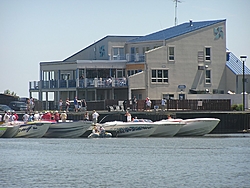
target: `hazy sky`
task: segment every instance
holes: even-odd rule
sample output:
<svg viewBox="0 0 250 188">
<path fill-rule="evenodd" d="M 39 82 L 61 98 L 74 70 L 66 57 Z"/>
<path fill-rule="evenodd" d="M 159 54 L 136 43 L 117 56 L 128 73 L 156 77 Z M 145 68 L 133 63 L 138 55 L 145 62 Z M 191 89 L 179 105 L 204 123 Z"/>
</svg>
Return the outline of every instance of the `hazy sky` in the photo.
<svg viewBox="0 0 250 188">
<path fill-rule="evenodd" d="M 29 81 L 38 81 L 40 77 L 39 74 L 39 63 L 45 61 L 63 60 L 68 57 L 107 35 L 146 35 L 167 28 L 174 26 L 175 8 L 175 3 L 171 0 L 0 0 L 0 61 L 1 69 L 0 94 L 7 90 L 14 91 L 17 95 L 22 97 L 29 96 Z M 250 68 L 250 0 L 180 0 L 177 11 L 178 19 L 178 24 L 186 22 L 190 19 L 194 21 L 200 21 L 222 19 L 226 19 L 227 48 L 237 56 L 244 55 L 248 56 L 246 63 Z"/>
</svg>

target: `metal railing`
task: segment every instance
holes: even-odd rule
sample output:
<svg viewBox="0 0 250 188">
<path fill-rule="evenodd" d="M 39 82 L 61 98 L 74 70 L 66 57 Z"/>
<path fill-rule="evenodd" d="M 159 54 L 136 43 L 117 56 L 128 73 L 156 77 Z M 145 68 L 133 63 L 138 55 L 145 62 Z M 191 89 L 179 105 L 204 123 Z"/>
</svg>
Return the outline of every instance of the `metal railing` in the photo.
<svg viewBox="0 0 250 188">
<path fill-rule="evenodd" d="M 115 87 L 127 87 L 128 85 L 126 78 L 109 78 L 105 79 L 99 78 L 83 78 L 85 79 L 67 80 L 60 80 L 40 81 L 33 81 L 29 83 L 29 88 L 30 90 L 49 89 L 71 88 L 90 88 Z"/>
</svg>

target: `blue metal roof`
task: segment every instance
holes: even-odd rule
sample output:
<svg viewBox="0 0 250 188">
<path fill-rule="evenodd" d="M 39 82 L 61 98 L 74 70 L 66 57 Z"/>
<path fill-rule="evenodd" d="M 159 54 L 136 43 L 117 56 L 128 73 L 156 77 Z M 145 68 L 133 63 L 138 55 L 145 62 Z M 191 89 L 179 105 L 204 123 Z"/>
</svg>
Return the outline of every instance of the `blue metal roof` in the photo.
<svg viewBox="0 0 250 188">
<path fill-rule="evenodd" d="M 185 23 L 169 28 L 144 36 L 128 41 L 129 42 L 145 42 L 150 41 L 167 40 L 178 36 L 192 32 L 196 30 L 210 26 L 226 20 L 227 19 L 222 19 L 224 20 L 205 21 L 197 22 L 192 22 L 192 26 L 190 26 L 190 22 Z"/>
<path fill-rule="evenodd" d="M 227 52 L 227 57 L 226 66 L 236 75 L 242 75 L 243 73 L 243 65 L 240 59 L 239 59 L 231 52 Z M 244 69 L 245 67 L 244 73 L 245 71 L 245 75 L 250 75 L 250 70 L 246 65 L 245 63 Z"/>
</svg>

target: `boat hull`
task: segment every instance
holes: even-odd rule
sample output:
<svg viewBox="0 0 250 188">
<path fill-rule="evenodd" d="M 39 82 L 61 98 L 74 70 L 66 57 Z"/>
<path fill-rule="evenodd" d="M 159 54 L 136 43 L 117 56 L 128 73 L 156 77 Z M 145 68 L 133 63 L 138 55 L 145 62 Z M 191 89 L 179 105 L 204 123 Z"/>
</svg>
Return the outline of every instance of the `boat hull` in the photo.
<svg viewBox="0 0 250 188">
<path fill-rule="evenodd" d="M 170 122 L 166 120 L 162 120 L 160 121 L 154 122 L 155 126 L 156 126 L 156 130 L 149 136 L 154 137 L 172 137 L 177 134 L 177 133 L 185 124 L 186 123 L 178 122 Z"/>
<path fill-rule="evenodd" d="M 2 137 L 6 131 L 7 129 L 7 127 L 0 125 L 0 137 Z"/>
<path fill-rule="evenodd" d="M 51 124 L 48 130 L 44 136 L 44 137 L 49 138 L 77 138 L 84 134 L 89 128 L 92 124 L 92 122 L 88 121 L 80 121 L 72 122 L 74 121 L 70 121 L 66 122 L 62 122 Z"/>
<path fill-rule="evenodd" d="M 4 138 L 12 138 L 16 136 L 18 134 L 20 126 L 21 124 L 22 126 L 23 122 L 21 122 L 17 121 L 19 122 L 9 123 L 4 124 L 7 128 L 5 132 L 2 136 Z"/>
<path fill-rule="evenodd" d="M 180 129 L 176 135 L 177 136 L 202 136 L 209 133 L 217 126 L 220 121 L 220 119 L 214 118 L 195 118 L 193 119 L 187 119 L 182 121 L 186 123 L 186 124 Z"/>
<path fill-rule="evenodd" d="M 19 130 L 19 131 L 15 137 L 18 138 L 40 138 L 44 136 L 44 135 L 48 130 L 51 123 L 52 122 L 42 121 L 36 121 L 34 122 L 29 122 L 26 124 L 20 125 Z"/>
<path fill-rule="evenodd" d="M 117 137 L 149 137 L 156 129 L 156 127 L 154 127 L 153 123 L 141 122 L 109 122 L 102 125 L 106 128 L 104 129 L 109 132 L 113 135 Z"/>
</svg>

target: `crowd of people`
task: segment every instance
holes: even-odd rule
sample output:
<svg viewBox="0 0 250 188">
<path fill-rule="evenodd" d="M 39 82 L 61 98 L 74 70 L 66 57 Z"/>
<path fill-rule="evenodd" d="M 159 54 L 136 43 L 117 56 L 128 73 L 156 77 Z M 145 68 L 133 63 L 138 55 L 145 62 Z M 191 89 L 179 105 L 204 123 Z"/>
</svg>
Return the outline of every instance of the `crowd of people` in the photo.
<svg viewBox="0 0 250 188">
<path fill-rule="evenodd" d="M 16 112 L 6 111 L 5 112 L 3 116 L 1 114 L 0 117 L 0 122 L 4 121 L 2 122 L 6 123 L 11 122 L 12 124 L 15 120 L 16 122 L 19 118 L 18 114 Z"/>
<path fill-rule="evenodd" d="M 57 110 L 55 111 L 51 111 L 37 112 L 39 111 L 32 112 L 26 111 L 23 116 L 19 119 L 19 117 L 17 113 L 16 112 L 6 111 L 5 111 L 4 115 L 1 115 L 0 113 L 0 122 L 5 122 L 3 123 L 11 122 L 15 123 L 14 122 L 19 120 L 23 120 L 24 123 L 35 121 L 53 121 L 58 122 L 60 119 L 63 123 L 64 122 L 67 120 L 67 116 L 68 116 L 66 111 L 58 112 Z M 97 124 L 99 115 L 99 113 L 94 110 L 93 111 L 92 113 L 91 116 L 87 110 L 83 115 L 83 120 L 88 121 L 92 120 L 94 125 Z"/>
<path fill-rule="evenodd" d="M 76 96 L 73 101 L 74 107 L 73 111 L 74 110 L 76 112 L 82 111 L 86 111 L 87 109 L 87 104 L 85 100 L 86 99 L 82 99 L 80 100 L 76 97 L 78 96 Z M 69 98 L 68 97 L 65 101 L 65 104 L 62 99 L 59 100 L 59 104 L 58 104 L 60 112 L 61 111 L 62 111 L 64 107 L 62 106 L 65 106 L 65 111 L 68 112 L 69 112 L 70 108 L 70 104 L 72 101 L 70 102 Z"/>
<path fill-rule="evenodd" d="M 46 121 L 54 121 L 58 122 L 59 120 L 66 121 L 67 119 L 67 115 L 66 111 L 64 111 L 61 113 L 60 113 L 57 111 L 45 111 L 44 113 L 42 112 L 35 111 L 34 113 L 30 112 L 28 112 L 26 111 L 22 118 L 22 119 L 26 124 L 26 122 L 37 121 L 45 120 Z"/>
</svg>

